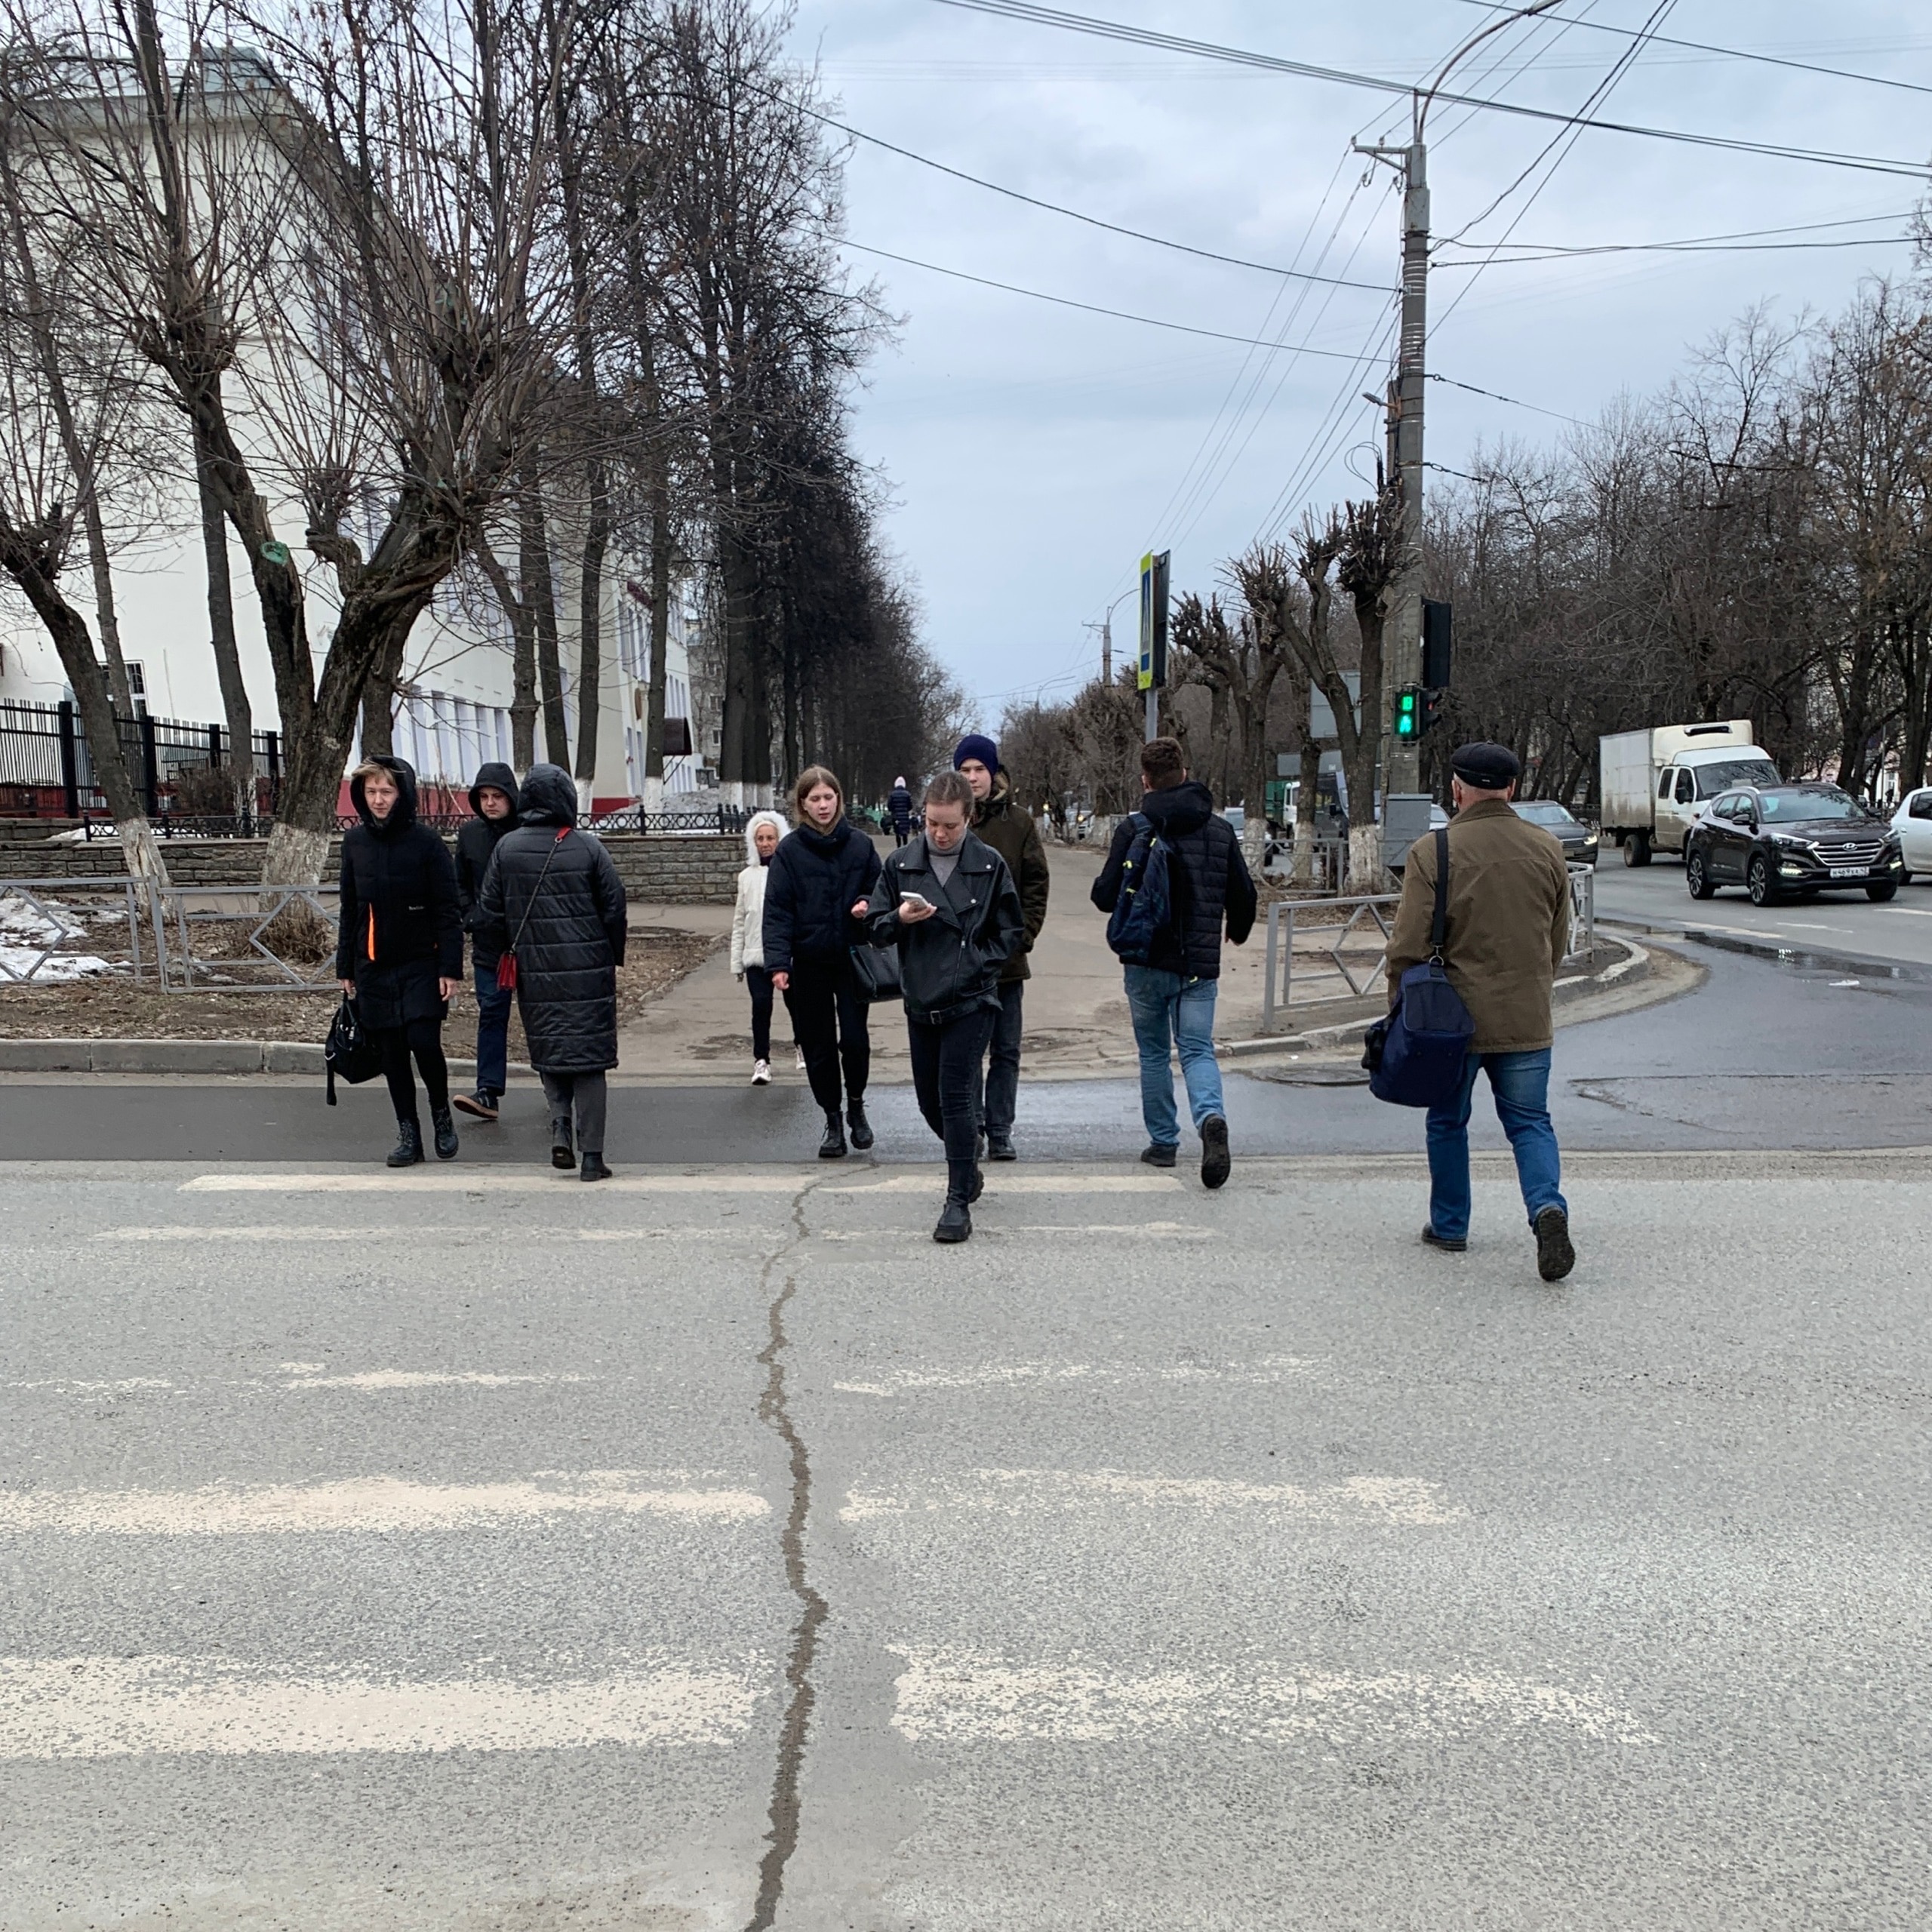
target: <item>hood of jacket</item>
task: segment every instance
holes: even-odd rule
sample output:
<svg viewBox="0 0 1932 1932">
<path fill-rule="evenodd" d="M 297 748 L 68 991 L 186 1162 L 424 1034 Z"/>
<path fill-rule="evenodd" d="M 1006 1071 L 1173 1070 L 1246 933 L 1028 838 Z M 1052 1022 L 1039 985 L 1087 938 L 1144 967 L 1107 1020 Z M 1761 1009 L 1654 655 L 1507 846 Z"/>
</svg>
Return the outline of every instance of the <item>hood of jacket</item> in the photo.
<svg viewBox="0 0 1932 1932">
<path fill-rule="evenodd" d="M 551 763 L 537 763 L 531 768 L 521 788 L 518 817 L 521 824 L 575 826 L 577 819 L 577 794 L 575 783 L 562 768 Z"/>
<path fill-rule="evenodd" d="M 975 826 L 983 824 L 989 818 L 1004 811 L 1011 802 L 1012 789 L 1008 774 L 1003 768 L 995 773 L 987 798 L 975 803 L 974 817 Z"/>
<path fill-rule="evenodd" d="M 478 796 L 483 789 L 493 789 L 504 793 L 509 801 L 510 811 L 504 820 L 485 821 L 506 831 L 517 825 L 521 793 L 512 768 L 506 763 L 491 761 L 481 764 L 468 795 L 471 809 L 478 819 L 484 818 Z"/>
<path fill-rule="evenodd" d="M 1143 793 L 1137 808 L 1148 817 L 1158 832 L 1171 839 L 1200 829 L 1214 815 L 1212 795 L 1204 783 L 1189 779 L 1177 786 Z"/>
<path fill-rule="evenodd" d="M 377 755 L 365 761 L 386 770 L 394 780 L 399 795 L 386 820 L 378 820 L 368 808 L 364 795 L 364 780 L 359 776 L 351 780 L 351 798 L 363 826 L 374 835 L 380 838 L 390 836 L 415 824 L 417 804 L 417 780 L 414 768 L 406 761 L 386 755 Z"/>
<path fill-rule="evenodd" d="M 805 848 L 823 857 L 833 857 L 843 851 L 851 839 L 862 836 L 846 818 L 841 817 L 829 832 L 822 832 L 808 823 L 800 823 L 790 834 L 801 841 Z"/>
<path fill-rule="evenodd" d="M 755 844 L 755 834 L 761 825 L 768 824 L 774 827 L 780 841 L 786 836 L 789 829 L 781 815 L 773 811 L 765 810 L 753 813 L 747 820 L 745 829 L 746 857 L 747 866 L 758 866 L 761 863 Z"/>
</svg>

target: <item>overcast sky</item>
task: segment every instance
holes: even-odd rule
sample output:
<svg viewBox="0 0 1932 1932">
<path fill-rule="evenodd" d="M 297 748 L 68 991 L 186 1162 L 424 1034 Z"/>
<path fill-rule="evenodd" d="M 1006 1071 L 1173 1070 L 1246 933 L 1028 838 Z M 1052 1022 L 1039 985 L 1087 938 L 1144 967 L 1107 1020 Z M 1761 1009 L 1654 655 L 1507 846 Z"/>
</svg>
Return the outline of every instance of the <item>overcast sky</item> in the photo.
<svg viewBox="0 0 1932 1932">
<path fill-rule="evenodd" d="M 902 334 L 872 365 L 854 411 L 857 448 L 893 485 L 886 534 L 921 590 L 928 638 L 994 724 L 1010 697 L 1068 696 L 1100 660 L 1096 623 L 1149 548 L 1172 548 L 1176 589 L 1212 588 L 1222 558 L 1362 487 L 1380 440 L 1380 417 L 1360 395 L 1381 384 L 1386 341 L 1398 254 L 1399 202 L 1388 173 L 1349 157 L 1349 143 L 1405 133 L 1407 105 L 1352 87 L 1251 70 L 974 14 L 934 0 L 801 0 L 793 38 L 854 128 L 990 180 L 1143 232 L 1264 264 L 1312 268 L 1372 288 L 1325 288 L 1198 260 L 1028 208 L 860 142 L 846 169 L 851 261 L 876 272 Z M 1904 270 L 1910 251 L 1893 244 L 1917 195 L 1911 179 L 1585 131 L 1524 183 L 1484 214 L 1561 130 L 1552 124 L 1438 106 L 1429 124 L 1434 232 L 1539 245 L 1651 242 L 1878 217 L 1782 240 L 1853 244 L 1753 252 L 1607 255 L 1469 270 L 1438 264 L 1432 278 L 1432 370 L 1563 415 L 1592 418 L 1621 390 L 1653 391 L 1681 368 L 1686 350 L 1760 297 L 1789 312 L 1839 306 L 1865 275 Z M 1643 54 L 1595 113 L 1647 125 L 1918 162 L 1932 151 L 1932 96 L 1662 47 Z M 1325 66 L 1412 81 L 1432 72 L 1487 11 L 1462 0 L 1060 0 L 1069 10 Z M 1660 33 L 1906 80 L 1932 90 L 1932 21 L 1921 0 L 1675 0 Z M 1514 28 L 1459 69 L 1453 88 L 1574 113 L 1603 82 L 1629 42 L 1578 25 Z M 1460 468 L 1478 442 L 1562 434 L 1552 417 L 1433 383 L 1428 391 L 1429 460 Z M 1031 290 L 1233 336 L 1303 344 L 1331 356 L 1269 352 L 1047 304 L 866 253 L 860 245 Z M 1656 0 L 1564 0 L 1562 14 L 1632 29 Z M 1115 653 L 1132 650 L 1132 598 L 1115 611 Z"/>
</svg>

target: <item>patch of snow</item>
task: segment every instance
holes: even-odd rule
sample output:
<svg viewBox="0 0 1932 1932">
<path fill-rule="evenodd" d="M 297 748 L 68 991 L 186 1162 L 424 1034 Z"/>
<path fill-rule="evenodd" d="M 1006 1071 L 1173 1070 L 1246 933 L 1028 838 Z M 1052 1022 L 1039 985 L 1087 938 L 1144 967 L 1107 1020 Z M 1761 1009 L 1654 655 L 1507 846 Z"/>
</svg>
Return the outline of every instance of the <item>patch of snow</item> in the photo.
<svg viewBox="0 0 1932 1932">
<path fill-rule="evenodd" d="M 29 980 L 36 983 L 64 982 L 112 974 L 116 970 L 110 962 L 90 954 L 48 954 L 43 958 L 41 948 L 0 945 L 0 982 Z"/>
</svg>

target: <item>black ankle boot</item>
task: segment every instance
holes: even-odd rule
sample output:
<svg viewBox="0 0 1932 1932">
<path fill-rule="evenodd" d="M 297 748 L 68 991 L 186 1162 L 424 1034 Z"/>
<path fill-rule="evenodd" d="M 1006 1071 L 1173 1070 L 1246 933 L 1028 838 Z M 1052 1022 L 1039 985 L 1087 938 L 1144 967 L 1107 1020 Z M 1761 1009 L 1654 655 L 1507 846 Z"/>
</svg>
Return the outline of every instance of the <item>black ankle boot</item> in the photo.
<svg viewBox="0 0 1932 1932">
<path fill-rule="evenodd" d="M 983 1194 L 985 1183 L 983 1170 L 977 1161 L 971 1164 L 971 1180 L 965 1198 L 969 1205 L 977 1202 Z"/>
<path fill-rule="evenodd" d="M 577 1164 L 573 1144 L 571 1122 L 567 1119 L 561 1121 L 553 1121 L 551 1158 L 553 1168 L 561 1171 L 571 1171 L 576 1168 Z"/>
<path fill-rule="evenodd" d="M 934 1241 L 943 1244 L 958 1244 L 969 1239 L 972 1229 L 968 1204 L 973 1197 L 973 1180 L 977 1170 L 972 1162 L 948 1161 L 949 1189 L 943 1211 L 934 1232 Z"/>
<path fill-rule="evenodd" d="M 425 1158 L 419 1121 L 414 1120 L 401 1120 L 398 1121 L 398 1139 L 396 1145 L 386 1158 L 386 1164 L 393 1169 L 421 1163 Z"/>
<path fill-rule="evenodd" d="M 459 1140 L 451 1109 L 447 1106 L 432 1110 L 435 1150 L 438 1158 L 445 1160 L 454 1158 L 459 1151 Z"/>
<path fill-rule="evenodd" d="M 846 1116 L 849 1128 L 852 1147 L 862 1151 L 870 1149 L 874 1145 L 875 1136 L 866 1113 L 862 1098 L 854 1096 L 849 1101 Z"/>
<path fill-rule="evenodd" d="M 826 1126 L 818 1151 L 819 1158 L 826 1159 L 843 1158 L 848 1152 L 844 1125 L 837 1108 L 829 1108 L 826 1110 Z"/>
<path fill-rule="evenodd" d="M 600 1152 L 586 1152 L 581 1155 L 580 1179 L 586 1183 L 598 1181 L 611 1177 L 611 1171 L 605 1162 Z"/>
</svg>

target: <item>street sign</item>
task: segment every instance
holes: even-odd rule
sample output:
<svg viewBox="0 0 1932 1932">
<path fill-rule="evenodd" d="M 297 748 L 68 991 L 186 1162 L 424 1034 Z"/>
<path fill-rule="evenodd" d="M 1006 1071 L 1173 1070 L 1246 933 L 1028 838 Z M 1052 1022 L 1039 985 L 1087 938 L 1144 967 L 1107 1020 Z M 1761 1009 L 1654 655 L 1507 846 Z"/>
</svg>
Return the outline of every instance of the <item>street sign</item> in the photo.
<svg viewBox="0 0 1932 1932">
<path fill-rule="evenodd" d="M 1140 566 L 1140 626 L 1137 689 L 1144 691 L 1166 687 L 1171 552 L 1143 555 Z"/>
</svg>

